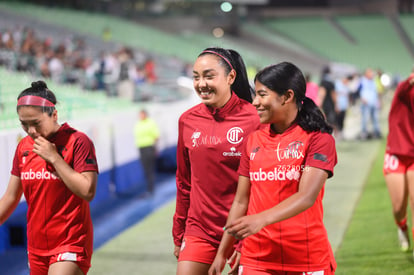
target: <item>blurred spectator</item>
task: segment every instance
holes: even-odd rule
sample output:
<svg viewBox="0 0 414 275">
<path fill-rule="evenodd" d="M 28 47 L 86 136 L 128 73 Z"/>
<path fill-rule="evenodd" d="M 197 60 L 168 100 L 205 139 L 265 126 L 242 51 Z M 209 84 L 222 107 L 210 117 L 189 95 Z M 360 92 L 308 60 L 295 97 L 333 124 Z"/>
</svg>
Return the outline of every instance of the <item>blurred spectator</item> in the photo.
<svg viewBox="0 0 414 275">
<path fill-rule="evenodd" d="M 102 40 L 106 42 L 110 41 L 112 38 L 112 33 L 110 28 L 109 27 L 105 27 L 102 32 Z"/>
<path fill-rule="evenodd" d="M 113 96 L 117 96 L 117 90 L 116 86 L 119 78 L 120 68 L 120 64 L 118 59 L 115 53 L 108 53 L 105 55 L 104 62 L 104 67 L 105 65 L 104 74 L 104 80 L 106 91 L 107 96 L 111 97 Z"/>
<path fill-rule="evenodd" d="M 181 75 L 187 77 L 192 78 L 193 76 L 193 67 L 191 63 L 185 63 L 183 67 L 182 66 L 182 70 Z"/>
<path fill-rule="evenodd" d="M 98 90 L 105 90 L 106 88 L 105 81 L 104 83 L 104 78 L 106 73 L 105 58 L 105 54 L 104 52 L 100 52 L 99 57 L 95 62 L 93 65 L 93 70 L 92 70 L 94 78 L 94 80 L 93 87 Z"/>
<path fill-rule="evenodd" d="M 52 80 L 53 81 L 57 83 L 63 83 L 65 79 L 65 71 L 64 64 L 65 52 L 65 48 L 63 45 L 59 45 L 56 49 L 52 54 L 48 63 L 48 72 Z"/>
<path fill-rule="evenodd" d="M 319 88 L 318 84 L 312 81 L 310 73 L 308 73 L 305 75 L 306 83 L 306 96 L 314 101 L 317 106 L 320 106 L 318 94 L 319 90 Z"/>
<path fill-rule="evenodd" d="M 2 36 L 2 45 L 3 45 L 5 49 L 9 50 L 13 50 L 15 49 L 15 45 L 12 33 L 9 29 L 8 31 L 4 32 Z"/>
<path fill-rule="evenodd" d="M 139 113 L 139 119 L 136 123 L 134 127 L 134 132 L 135 144 L 137 148 L 140 156 L 140 160 L 144 170 L 144 174 L 146 179 L 147 185 L 147 192 L 152 195 L 154 191 L 155 177 L 156 155 L 157 153 L 156 146 L 159 136 L 159 129 L 155 121 L 149 118 L 147 111 L 143 109 Z"/>
<path fill-rule="evenodd" d="M 135 85 L 134 81 L 136 74 L 136 68 L 133 62 L 133 56 L 132 51 L 128 48 L 122 48 L 118 55 L 118 58 L 120 66 L 119 76 L 117 88 L 118 96 L 132 101 L 134 98 L 135 89 Z"/>
<path fill-rule="evenodd" d="M 145 70 L 143 66 L 136 66 L 136 72 L 134 82 L 136 86 L 138 86 L 146 82 Z"/>
<path fill-rule="evenodd" d="M 152 83 L 156 82 L 157 78 L 157 76 L 155 72 L 155 64 L 153 59 L 151 58 L 149 58 L 145 61 L 144 68 L 147 82 Z"/>
<path fill-rule="evenodd" d="M 346 117 L 346 115 L 349 105 L 349 98 L 350 90 L 348 84 L 349 84 L 349 80 L 352 79 L 352 76 L 344 76 L 336 80 L 335 85 L 336 101 L 337 123 L 337 130 L 335 138 L 338 140 L 342 140 L 344 138 L 343 135 L 344 122 Z"/>
<path fill-rule="evenodd" d="M 104 45 L 108 38 L 102 37 L 101 47 L 94 47 L 88 46 L 84 38 L 71 34 L 67 35 L 59 40 L 59 36 L 47 37 L 48 36 L 39 37 L 32 27 L 18 27 L 11 29 L 0 29 L 0 66 L 5 66 L 7 69 L 29 73 L 36 77 L 49 78 L 55 82 L 77 84 L 83 88 L 89 90 L 105 91 L 108 97 L 119 96 L 133 100 L 137 99 L 135 95 L 137 87 L 144 83 L 153 84 L 158 82 L 158 77 L 156 71 L 156 65 L 152 57 L 148 58 L 145 53 L 133 50 L 126 47 L 118 51 L 114 50 L 108 50 L 108 46 L 113 47 L 109 43 Z M 169 66 L 168 62 L 172 60 L 173 65 L 177 68 L 177 78 L 183 63 L 177 59 L 167 59 L 163 64 Z M 108 32 L 109 28 L 103 31 Z M 153 98 L 152 94 L 149 98 Z"/>
<path fill-rule="evenodd" d="M 117 96 L 116 85 L 117 81 L 119 77 L 119 62 L 114 54 L 108 53 L 101 51 L 98 57 L 92 62 L 86 66 L 86 80 L 84 84 L 87 89 L 97 90 L 101 90 L 105 91 L 108 96 Z"/>
<path fill-rule="evenodd" d="M 328 66 L 323 69 L 321 77 L 321 82 L 319 86 L 319 93 L 318 91 L 319 100 L 318 100 L 323 111 L 329 124 L 336 130 L 337 126 L 336 124 L 337 122 L 335 106 L 336 104 L 335 86 L 334 81 L 331 74 L 330 68 Z"/>
<path fill-rule="evenodd" d="M 361 79 L 361 89 L 360 93 L 361 105 L 361 118 L 362 118 L 360 138 L 364 140 L 371 137 L 378 138 L 382 137 L 379 125 L 378 111 L 379 109 L 379 98 L 377 89 L 374 77 L 375 77 L 375 72 L 370 68 L 366 68 L 364 75 Z M 367 127 L 368 119 L 369 115 L 372 125 L 373 129 L 373 133 L 369 133 Z"/>
<path fill-rule="evenodd" d="M 352 75 L 348 82 L 348 86 L 350 90 L 350 103 L 353 107 L 355 105 L 360 96 L 360 77 L 358 73 L 356 73 Z"/>
</svg>

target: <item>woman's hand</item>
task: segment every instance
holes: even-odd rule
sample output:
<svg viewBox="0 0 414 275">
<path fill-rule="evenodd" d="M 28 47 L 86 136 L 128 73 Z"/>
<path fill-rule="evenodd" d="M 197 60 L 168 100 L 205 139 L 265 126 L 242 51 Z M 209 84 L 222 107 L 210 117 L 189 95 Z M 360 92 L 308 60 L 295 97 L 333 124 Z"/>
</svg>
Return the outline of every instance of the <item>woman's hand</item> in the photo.
<svg viewBox="0 0 414 275">
<path fill-rule="evenodd" d="M 235 238 L 239 240 L 241 240 L 260 231 L 265 225 L 261 219 L 259 214 L 255 214 L 257 215 L 252 215 L 244 216 L 236 220 L 227 226 L 226 227 L 227 232 Z"/>
<path fill-rule="evenodd" d="M 230 275 L 237 275 L 238 273 L 239 264 L 240 264 L 241 253 L 235 250 L 230 258 L 226 261 L 225 257 L 221 256 L 222 255 L 217 254 L 209 270 L 208 275 L 220 275 L 223 270 L 226 263 L 230 265 L 231 270 L 227 273 Z"/>
<path fill-rule="evenodd" d="M 175 246 L 174 248 L 174 252 L 173 252 L 175 257 L 178 259 L 180 252 L 181 247 L 179 246 Z"/>
<path fill-rule="evenodd" d="M 47 168 L 53 171 L 54 168 L 56 174 L 60 179 L 74 194 L 83 199 L 89 202 L 94 198 L 96 192 L 97 180 L 97 171 L 85 171 L 80 173 L 74 170 L 74 168 L 69 165 L 58 152 L 55 145 L 43 137 L 40 136 L 34 139 L 33 152 L 37 154 L 47 162 L 51 164 L 53 167 L 49 167 Z"/>
<path fill-rule="evenodd" d="M 220 275 L 222 271 L 223 270 L 226 263 L 226 261 L 225 257 L 221 256 L 222 255 L 217 254 L 213 262 L 210 267 L 209 272 L 208 270 L 208 275 Z"/>
<path fill-rule="evenodd" d="M 227 261 L 227 262 L 230 266 L 231 270 L 227 273 L 230 275 L 238 275 L 238 270 L 240 263 L 241 254 L 239 251 L 235 250 L 234 251 L 232 255 Z"/>
<path fill-rule="evenodd" d="M 57 152 L 55 144 L 52 143 L 48 141 L 48 140 L 41 136 L 38 137 L 34 139 L 33 152 L 37 154 L 46 161 L 53 164 L 59 156 L 58 152 Z"/>
</svg>

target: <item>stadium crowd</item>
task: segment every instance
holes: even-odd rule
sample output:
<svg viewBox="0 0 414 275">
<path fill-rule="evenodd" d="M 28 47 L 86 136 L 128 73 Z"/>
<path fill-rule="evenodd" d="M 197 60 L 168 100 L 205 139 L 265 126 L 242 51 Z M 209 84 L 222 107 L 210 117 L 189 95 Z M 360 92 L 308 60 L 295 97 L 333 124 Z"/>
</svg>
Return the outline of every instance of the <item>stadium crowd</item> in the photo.
<svg viewBox="0 0 414 275">
<path fill-rule="evenodd" d="M 374 139 L 381 139 L 383 136 L 379 124 L 379 114 L 384 105 L 382 101 L 387 92 L 394 88 L 394 84 L 388 81 L 383 81 L 388 77 L 379 69 L 367 68 L 361 73 L 356 71 L 347 73 L 334 74 L 328 66 L 322 70 L 320 78 L 320 82 L 313 81 L 311 75 L 307 73 L 307 88 L 306 92 L 308 97 L 312 98 L 315 102 L 323 111 L 331 125 L 334 127 L 334 135 L 337 141 L 345 139 L 344 130 L 346 117 L 349 112 L 357 115 L 360 119 L 360 130 L 356 138 L 361 140 Z"/>
<path fill-rule="evenodd" d="M 156 84 L 159 80 L 156 61 L 149 54 L 124 46 L 113 49 L 109 47 L 98 49 L 92 47 L 81 36 L 69 35 L 60 39 L 54 39 L 49 36 L 43 37 L 37 34 L 36 30 L 27 26 L 15 26 L 17 27 L 0 29 L 0 65 L 10 70 L 29 73 L 37 77 L 48 78 L 57 83 L 79 84 L 84 90 L 100 91 L 105 92 L 108 97 L 122 97 L 132 101 L 136 100 L 136 90 L 143 84 Z M 334 128 L 335 137 L 339 140 L 344 138 L 343 132 L 346 116 L 350 107 L 355 111 L 361 105 L 360 113 L 361 117 L 361 131 L 358 137 L 363 140 L 371 138 L 381 138 L 382 135 L 378 127 L 378 112 L 381 107 L 381 100 L 387 89 L 381 82 L 382 73 L 380 69 L 376 70 L 369 68 L 363 73 L 355 72 L 338 75 L 326 67 L 321 74 L 318 81 L 312 81 L 311 75 L 307 76 L 308 84 L 307 93 L 323 111 Z M 183 63 L 182 70 L 179 74 L 191 77 L 191 68 L 188 68 L 188 64 Z M 102 43 L 109 43 L 111 38 L 106 35 L 102 35 Z M 367 126 L 369 117 L 373 125 L 372 133 L 368 131 Z M 361 91 L 370 100 L 369 107 L 363 108 L 367 104 L 365 96 L 361 98 Z M 367 72 L 371 75 L 367 77 Z M 389 88 L 394 88 L 391 84 Z"/>
<path fill-rule="evenodd" d="M 110 96 L 120 96 L 133 100 L 135 87 L 143 83 L 155 83 L 158 79 L 154 59 L 140 51 L 123 46 L 113 50 L 93 50 L 82 37 L 74 36 L 68 36 L 64 39 L 60 40 L 49 37 L 42 37 L 31 27 L 17 27 L 0 29 L 0 65 L 14 71 L 27 72 L 39 77 L 48 78 L 57 83 L 68 83 L 81 85 L 83 89 L 104 91 Z"/>
</svg>

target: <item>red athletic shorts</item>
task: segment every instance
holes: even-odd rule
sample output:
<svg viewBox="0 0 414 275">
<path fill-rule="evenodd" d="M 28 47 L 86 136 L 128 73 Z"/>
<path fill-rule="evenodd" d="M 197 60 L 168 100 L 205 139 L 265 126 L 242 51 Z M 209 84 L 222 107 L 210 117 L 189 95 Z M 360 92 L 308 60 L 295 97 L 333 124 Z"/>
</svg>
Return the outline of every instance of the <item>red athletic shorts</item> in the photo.
<svg viewBox="0 0 414 275">
<path fill-rule="evenodd" d="M 408 171 L 414 171 L 414 158 L 412 157 L 399 156 L 386 153 L 384 158 L 384 162 L 383 171 L 384 175 L 391 173 L 395 173 L 404 174 Z"/>
<path fill-rule="evenodd" d="M 32 253 L 28 253 L 29 267 L 30 271 L 30 275 L 41 275 L 48 274 L 49 266 L 57 262 L 64 261 L 72 261 L 76 263 L 83 272 L 86 275 L 91 265 L 91 255 L 89 256 L 84 253 L 76 253 L 66 252 L 50 256 L 42 256 L 36 255 Z"/>
<path fill-rule="evenodd" d="M 204 263 L 212 265 L 217 252 L 218 246 L 204 239 L 198 237 L 190 236 L 185 236 L 182 243 L 178 261 L 188 261 Z"/>
<path fill-rule="evenodd" d="M 239 266 L 239 268 L 238 275 L 334 275 L 334 271 L 329 270 L 325 270 L 310 272 L 284 271 L 271 270 L 259 269 L 255 269 L 244 266 Z"/>
</svg>

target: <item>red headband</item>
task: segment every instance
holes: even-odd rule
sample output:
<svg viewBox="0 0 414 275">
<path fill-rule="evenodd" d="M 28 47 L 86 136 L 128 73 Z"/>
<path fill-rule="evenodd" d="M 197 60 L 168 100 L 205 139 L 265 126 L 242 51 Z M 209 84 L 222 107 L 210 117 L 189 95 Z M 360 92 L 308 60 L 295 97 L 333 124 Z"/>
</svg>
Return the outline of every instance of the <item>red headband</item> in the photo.
<svg viewBox="0 0 414 275">
<path fill-rule="evenodd" d="M 216 52 L 208 50 L 201 52 L 204 53 L 211 53 L 216 55 L 220 57 L 230 66 L 233 71 L 234 69 L 232 65 L 227 58 L 226 58 L 222 55 Z"/>
<path fill-rule="evenodd" d="M 29 105 L 31 106 L 50 107 L 54 107 L 55 105 L 50 101 L 42 97 L 31 95 L 27 95 L 18 99 L 17 107 L 18 106 L 25 106 Z"/>
</svg>

